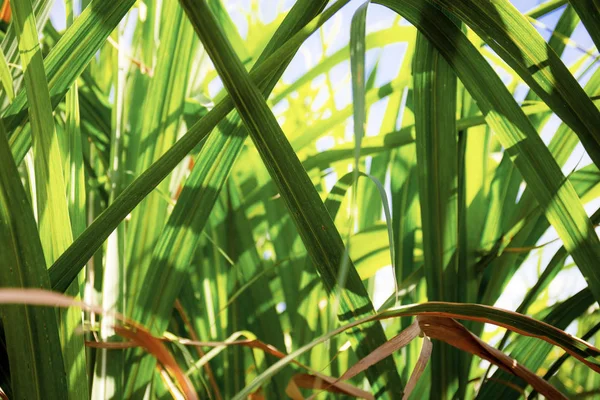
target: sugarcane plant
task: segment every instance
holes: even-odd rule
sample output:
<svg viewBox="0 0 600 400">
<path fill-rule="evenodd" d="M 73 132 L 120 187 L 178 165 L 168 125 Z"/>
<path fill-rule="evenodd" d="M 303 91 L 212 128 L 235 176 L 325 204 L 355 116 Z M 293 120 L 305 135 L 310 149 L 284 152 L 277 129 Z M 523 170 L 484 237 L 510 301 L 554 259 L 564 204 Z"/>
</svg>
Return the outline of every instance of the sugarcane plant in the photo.
<svg viewBox="0 0 600 400">
<path fill-rule="evenodd" d="M 528 10 L 520 0 L 252 0 L 245 2 L 222 0 L 3 0 L 0 9 L 0 258 L 0 397 L 8 399 L 136 399 L 149 398 L 270 399 L 291 398 L 444 399 L 591 398 L 600 395 L 600 351 L 595 345 L 600 327 L 600 241 L 595 229 L 600 219 L 600 87 L 600 3 L 589 0 L 547 0 Z"/>
</svg>

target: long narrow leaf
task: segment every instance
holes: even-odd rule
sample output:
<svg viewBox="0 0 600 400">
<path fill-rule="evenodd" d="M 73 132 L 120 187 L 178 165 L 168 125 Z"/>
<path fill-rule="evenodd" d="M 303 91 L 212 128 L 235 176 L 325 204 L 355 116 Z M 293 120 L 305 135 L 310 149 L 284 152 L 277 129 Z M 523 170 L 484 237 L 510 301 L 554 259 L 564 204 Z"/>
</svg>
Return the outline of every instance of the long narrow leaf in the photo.
<svg viewBox="0 0 600 400">
<path fill-rule="evenodd" d="M 47 265 L 51 265 L 72 242 L 72 234 L 61 157 L 58 144 L 48 89 L 33 11 L 30 0 L 25 0 L 12 4 L 16 32 L 19 39 L 19 46 L 24 74 L 27 97 L 31 105 L 29 110 L 33 140 L 33 145 L 36 191 L 36 203 L 38 212 L 40 237 Z M 70 308 L 62 315 L 61 326 L 61 339 L 63 347 L 65 368 L 68 373 L 69 394 L 72 399 L 87 398 L 87 387 L 83 338 L 76 332 L 82 320 L 79 310 Z M 79 286 L 77 282 L 70 287 L 68 294 L 79 295 Z"/>
<path fill-rule="evenodd" d="M 13 397 L 27 399 L 62 398 L 67 391 L 66 375 L 64 371 L 57 320 L 53 310 L 44 308 L 40 309 L 21 305 L 0 307 L 5 333 L 12 380 Z M 3 287 L 38 288 L 49 288 L 50 284 L 47 273 L 42 247 L 37 234 L 37 226 L 27 197 L 19 178 L 18 171 L 11 154 L 3 127 L 0 123 L 0 251 L 3 257 L 3 265 L 0 269 L 0 279 Z"/>
<path fill-rule="evenodd" d="M 576 132 L 589 155 L 596 164 L 600 166 L 600 134 L 597 128 L 600 124 L 600 113 L 592 103 L 581 87 L 556 54 L 527 20 L 508 0 L 487 1 L 483 2 L 470 0 L 432 0 L 431 2 L 442 6 L 457 16 L 468 25 L 492 47 L 554 111 L 558 116 Z"/>
<path fill-rule="evenodd" d="M 581 19 L 597 48 L 600 48 L 600 5 L 597 1 L 591 0 L 569 0 L 569 1 Z"/>
<path fill-rule="evenodd" d="M 457 301 L 458 281 L 465 278 L 458 275 L 458 216 L 457 186 L 458 182 L 458 146 L 456 120 L 457 79 L 451 67 L 426 37 L 419 33 L 416 41 L 415 60 L 413 69 L 414 81 L 414 103 L 417 158 L 423 239 L 424 265 L 427 284 L 427 296 L 430 301 Z M 458 387 L 458 354 L 456 350 L 444 344 L 432 355 L 431 368 L 432 374 L 441 378 L 435 380 L 432 389 L 432 395 L 442 399 L 450 397 L 458 389 L 460 393 L 464 393 L 465 387 Z"/>
</svg>

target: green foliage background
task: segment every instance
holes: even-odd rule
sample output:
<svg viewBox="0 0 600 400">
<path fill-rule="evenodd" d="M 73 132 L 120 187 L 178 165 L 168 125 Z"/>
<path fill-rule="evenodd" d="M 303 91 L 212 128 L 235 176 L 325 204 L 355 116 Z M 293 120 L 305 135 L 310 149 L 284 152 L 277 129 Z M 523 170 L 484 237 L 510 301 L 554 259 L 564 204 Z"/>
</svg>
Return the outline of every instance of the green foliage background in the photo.
<svg viewBox="0 0 600 400">
<path fill-rule="evenodd" d="M 296 0 L 290 8 L 277 1 L 250 1 L 248 9 L 225 0 L 64 0 L 65 30 L 50 23 L 51 0 L 14 0 L 1 47 L 0 200 L 0 287 L 51 289 L 119 313 L 141 324 L 155 336 L 214 342 L 257 339 L 289 354 L 312 371 L 336 378 L 411 324 L 413 312 L 452 313 L 471 331 L 551 383 L 568 398 L 598 395 L 600 352 L 560 332 L 569 328 L 594 345 L 600 324 L 596 302 L 600 299 L 600 244 L 595 229 L 600 213 L 586 213 L 600 198 L 600 72 L 597 52 L 600 42 L 600 4 L 594 0 L 548 0 L 523 15 L 507 0 L 398 0 L 356 1 Z M 109 349 L 86 346 L 84 340 L 122 344 L 114 315 L 19 305 L 1 307 L 0 386 L 8 398 L 163 398 L 183 396 L 173 376 L 142 348 Z M 201 398 L 285 398 L 301 367 L 256 349 L 238 346 L 187 346 L 176 340 L 165 343 Z M 537 396 L 529 383 L 436 339 L 431 357 L 410 398 L 512 399 Z M 378 398 L 402 398 L 424 340 L 420 337 L 348 381 Z M 501 310 L 472 305 L 495 306 L 512 278 L 534 273 L 536 279 L 515 311 L 554 326 L 560 331 Z M 552 281 L 582 274 L 587 287 L 559 302 L 549 295 Z M 394 307 L 385 321 L 370 320 L 338 335 L 334 329 Z M 597 47 L 587 50 L 569 37 L 581 25 Z M 536 21 L 553 12 L 561 15 L 552 30 Z M 539 338 L 546 337 L 585 360 L 588 366 Z M 371 12 L 392 17 L 392 23 L 372 25 Z M 570 47 L 578 54 L 567 66 L 560 57 Z M 557 234 L 555 245 L 539 245 L 548 232 Z M 485 328 L 483 322 L 509 327 L 517 333 Z M 592 162 L 569 165 L 582 151 Z M 341 20 L 347 7 L 356 9 L 350 22 Z M 341 49 L 335 44 L 339 35 L 350 38 Z M 320 390 L 318 398 L 340 397 Z M 274 19 L 265 22 L 266 7 Z"/>
</svg>

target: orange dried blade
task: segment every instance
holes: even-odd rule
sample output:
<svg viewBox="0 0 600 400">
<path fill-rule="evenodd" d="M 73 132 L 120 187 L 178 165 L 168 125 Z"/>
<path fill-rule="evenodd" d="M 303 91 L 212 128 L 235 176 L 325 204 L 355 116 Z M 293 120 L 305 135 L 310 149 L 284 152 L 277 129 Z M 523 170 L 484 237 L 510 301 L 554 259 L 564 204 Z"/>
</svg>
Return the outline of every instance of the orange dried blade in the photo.
<svg viewBox="0 0 600 400">
<path fill-rule="evenodd" d="M 347 383 L 338 381 L 337 379 L 320 374 L 315 375 L 311 374 L 301 373 L 302 374 L 297 374 L 292 377 L 292 381 L 297 388 L 302 388 L 316 390 L 323 390 L 332 393 L 336 393 L 348 395 L 357 398 L 370 399 L 374 399 L 374 396 L 367 392 L 351 385 Z"/>
<path fill-rule="evenodd" d="M 252 393 L 248 396 L 248 400 L 265 400 L 265 396 L 264 396 L 262 388 L 258 388 L 254 393 Z"/>
<path fill-rule="evenodd" d="M 144 329 L 138 327 L 131 329 L 115 326 L 114 328 L 116 333 L 138 344 L 151 354 L 166 368 L 168 372 L 174 376 L 181 388 L 187 400 L 188 399 L 197 399 L 198 397 L 192 384 L 188 377 L 183 373 L 173 356 L 168 350 L 162 341 L 152 335 Z"/>
<path fill-rule="evenodd" d="M 321 374 L 313 370 L 307 366 L 293 359 L 291 363 L 311 372 L 311 374 L 298 374 L 300 381 L 300 385 L 297 385 L 298 382 L 288 385 L 286 391 L 290 390 L 288 394 L 292 398 L 297 395 L 297 387 L 308 380 L 312 379 L 312 384 L 317 379 L 321 380 L 324 384 L 321 389 L 338 393 L 343 393 L 353 395 L 360 398 L 373 399 L 372 395 L 353 386 L 343 382 L 338 379 Z M 193 345 L 210 347 L 231 346 L 241 346 L 261 350 L 264 352 L 280 359 L 288 355 L 273 346 L 265 343 L 257 339 L 247 340 L 241 340 L 229 342 L 201 342 L 184 339 L 179 339 L 178 343 L 185 345 Z M 305 375 L 314 377 L 312 378 L 306 378 Z M 293 388 L 296 384 L 296 390 Z M 335 390 L 342 390 L 340 392 Z"/>
<path fill-rule="evenodd" d="M 524 336 L 533 337 L 543 340 L 553 345 L 561 348 L 596 372 L 600 373 L 600 364 L 591 362 L 584 356 L 573 351 L 561 343 L 547 336 L 541 335 L 536 335 L 521 329 L 514 325 L 502 322 L 485 317 L 473 316 L 447 311 L 421 311 L 417 312 L 407 313 L 402 316 L 409 316 L 413 315 L 420 316 L 434 316 L 446 318 L 453 318 L 492 324 L 493 325 L 502 327 Z M 535 322 L 540 325 L 544 325 L 548 329 L 564 335 L 565 332 L 549 324 L 542 321 L 538 321 L 526 316 L 510 310 L 502 310 L 504 313 L 526 318 Z M 594 353 L 593 357 L 600 357 L 600 349 L 581 339 L 572 335 L 566 334 L 572 339 L 584 345 L 589 351 Z M 427 302 L 430 304 L 458 305 L 458 303 L 444 302 Z M 493 309 L 495 307 L 480 305 L 476 307 Z"/>
<path fill-rule="evenodd" d="M 445 342 L 461 350 L 466 351 L 490 362 L 503 370 L 524 380 L 540 393 L 550 400 L 566 400 L 567 398 L 555 388 L 546 381 L 513 359 L 502 352 L 484 342 L 469 331 L 462 325 L 456 321 L 450 318 L 431 316 L 425 316 L 419 315 L 417 319 L 421 328 L 424 333 L 432 338 Z"/>
<path fill-rule="evenodd" d="M 113 327 L 118 334 L 134 342 L 145 349 L 157 358 L 173 375 L 181 386 L 187 399 L 197 399 L 197 395 L 191 383 L 185 374 L 181 370 L 172 355 L 161 341 L 161 340 L 153 336 L 144 328 L 135 322 L 127 319 L 118 313 L 108 312 L 100 307 L 88 304 L 63 294 L 43 289 L 23 288 L 2 288 L 0 291 L 0 304 L 20 304 L 68 308 L 73 306 L 81 308 L 83 310 L 105 315 L 108 313 L 112 315 L 118 320 L 133 325 L 132 330 L 117 326 Z"/>
<path fill-rule="evenodd" d="M 441 317 L 426 315 L 418 315 L 417 319 L 424 334 L 430 337 L 447 343 L 459 349 L 479 356 L 497 365 L 508 373 L 512 373 L 510 369 L 503 364 L 498 365 L 497 360 L 494 360 L 494 356 L 481 347 L 481 343 L 467 330 L 461 324 L 450 318 Z"/>
<path fill-rule="evenodd" d="M 484 343 L 488 350 L 507 365 L 513 369 L 513 374 L 528 382 L 533 388 L 550 400 L 558 399 L 559 400 L 568 399 L 564 395 L 553 386 L 530 370 L 524 366 L 495 348 Z"/>
<path fill-rule="evenodd" d="M 286 395 L 292 399 L 293 400 L 305 400 L 305 399 L 294 379 L 292 377 L 289 382 L 285 390 Z"/>
<path fill-rule="evenodd" d="M 61 293 L 55 292 L 49 290 L 33 288 L 0 288 L 0 304 L 14 304 L 38 306 L 58 307 L 61 308 L 78 307 L 85 311 L 92 312 L 103 315 L 110 314 L 119 321 L 128 322 L 125 317 L 118 313 L 105 310 L 101 307 L 85 303 L 81 301 L 65 295 Z"/>
<path fill-rule="evenodd" d="M 405 392 L 402 400 L 407 400 L 410 396 L 416 385 L 420 377 L 424 371 L 431 356 L 433 344 L 428 336 L 424 336 L 421 351 L 419 357 L 407 384 L 405 388 Z"/>
<path fill-rule="evenodd" d="M 239 340 L 227 342 L 209 341 L 195 341 L 182 338 L 177 338 L 176 342 L 184 345 L 188 345 L 210 347 L 217 347 L 240 346 L 247 347 L 253 349 L 259 349 L 263 351 L 280 359 L 287 356 L 287 355 L 271 345 L 269 345 L 257 339 Z"/>
<path fill-rule="evenodd" d="M 0 19 L 5 22 L 9 23 L 11 19 L 11 13 L 10 2 L 9 0 L 5 0 L 2 5 L 0 9 Z"/>
<path fill-rule="evenodd" d="M 408 344 L 422 332 L 417 321 L 416 321 L 396 336 L 383 344 L 348 369 L 338 380 L 345 380 L 350 379 L 380 361 L 386 358 L 396 351 L 400 349 Z"/>
<path fill-rule="evenodd" d="M 175 307 L 183 321 L 193 340 L 198 341 L 198 337 L 193 326 L 190 321 L 188 317 L 179 300 L 180 299 L 176 299 Z M 203 366 L 214 393 L 216 400 L 222 400 L 222 396 L 211 367 L 208 362 Z M 197 352 L 200 358 L 205 356 L 204 352 L 200 346 L 195 346 Z"/>
</svg>

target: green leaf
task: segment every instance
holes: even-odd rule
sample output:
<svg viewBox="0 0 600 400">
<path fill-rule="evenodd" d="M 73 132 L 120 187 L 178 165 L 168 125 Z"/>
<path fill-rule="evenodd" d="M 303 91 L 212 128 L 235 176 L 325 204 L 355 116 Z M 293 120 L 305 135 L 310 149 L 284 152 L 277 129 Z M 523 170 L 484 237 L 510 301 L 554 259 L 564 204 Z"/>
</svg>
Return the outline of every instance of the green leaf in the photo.
<svg viewBox="0 0 600 400">
<path fill-rule="evenodd" d="M 71 221 L 73 238 L 79 236 L 85 229 L 87 224 L 86 219 L 86 187 L 83 158 L 83 146 L 81 132 L 80 107 L 77 82 L 74 82 L 70 89 L 67 93 L 65 103 L 66 112 L 65 119 L 65 135 L 69 141 L 69 168 L 68 173 L 69 179 L 66 180 L 69 209 L 69 213 Z M 66 7 L 68 15 L 67 20 L 67 24 L 72 23 L 73 15 L 73 0 L 67 0 Z"/>
<path fill-rule="evenodd" d="M 11 103 L 14 98 L 14 93 L 12 76 L 9 69 L 4 53 L 0 48 L 0 81 Z"/>
<path fill-rule="evenodd" d="M 10 24 L 2 41 L 2 51 L 4 54 L 8 63 L 17 64 L 19 63 L 18 41 L 16 36 L 14 24 Z M 32 3 L 34 13 L 38 32 L 42 31 L 48 19 L 52 2 L 49 0 L 33 0 Z M 22 74 L 18 70 L 12 72 L 14 90 L 18 90 L 22 88 Z M 4 95 L 8 93 L 2 93 L 0 97 L 4 101 L 5 99 Z"/>
<path fill-rule="evenodd" d="M 559 117 L 575 131 L 595 165 L 600 165 L 600 134 L 597 128 L 600 124 L 600 113 L 575 79 L 553 50 L 527 20 L 508 0 L 500 0 L 492 2 L 481 2 L 469 0 L 450 1 L 446 0 L 433 0 L 432 2 L 454 14 L 473 29 L 500 57 L 518 73 L 521 77 L 552 109 Z"/>
<path fill-rule="evenodd" d="M 568 0 L 547 0 L 527 12 L 525 15 L 529 16 L 532 18 L 538 18 L 547 14 L 559 8 L 568 2 Z"/>
<path fill-rule="evenodd" d="M 429 299 L 451 301 L 457 298 L 454 278 L 457 266 L 457 184 L 458 153 L 456 123 L 456 77 L 450 66 L 424 36 L 419 34 L 417 38 L 414 69 L 415 124 L 416 138 L 417 162 L 419 174 L 419 197 L 421 205 L 421 212 L 423 236 L 423 247 Z"/>
<path fill-rule="evenodd" d="M 581 19 L 588 33 L 591 37 L 597 49 L 600 48 L 600 4 L 594 0 L 568 0 Z"/>
<path fill-rule="evenodd" d="M 14 305 L 0 307 L 11 374 L 13 398 L 32 399 L 63 398 L 68 391 L 61 350 L 56 313 L 51 309 Z M 0 122 L 0 251 L 3 257 L 3 265 L 0 269 L 0 281 L 3 287 L 32 288 L 49 288 L 50 284 L 43 253 L 30 203 L 20 181 L 18 171 L 11 154 L 3 126 Z"/>
<path fill-rule="evenodd" d="M 136 0 L 117 0 L 110 2 L 102 0 L 93 0 L 90 4 L 74 22 L 44 60 L 44 66 L 46 73 L 49 91 L 53 109 L 62 99 L 74 81 L 79 76 L 126 13 L 134 4 Z M 3 118 L 7 131 L 11 132 L 27 119 L 27 97 L 25 91 L 20 91 L 9 108 L 5 111 Z M 24 130 L 19 130 L 9 136 L 12 151 L 17 162 L 21 161 L 30 147 L 31 139 Z"/>
<path fill-rule="evenodd" d="M 421 33 L 417 37 L 413 71 L 414 81 L 414 103 L 417 161 L 423 240 L 424 266 L 427 284 L 427 296 L 430 301 L 456 301 L 458 297 L 458 282 L 465 277 L 458 275 L 458 141 L 456 126 L 457 79 L 451 67 Z M 441 398 L 450 398 L 457 390 L 464 395 L 466 388 L 463 381 L 458 387 L 458 371 L 459 353 L 444 343 L 432 356 L 431 373 L 441 378 L 433 381 L 432 394 Z"/>
<path fill-rule="evenodd" d="M 58 144 L 48 89 L 33 11 L 30 0 L 11 4 L 19 46 L 28 100 L 31 102 L 30 115 L 33 145 L 36 193 L 36 203 L 38 215 L 40 237 L 47 265 L 51 265 L 72 242 L 72 234 L 61 157 Z M 68 373 L 69 395 L 72 399 L 86 398 L 88 394 L 87 386 L 83 337 L 76 332 L 82 320 L 80 311 L 72 307 L 61 316 L 61 340 L 64 356 L 65 369 Z M 67 292 L 72 295 L 79 295 L 79 285 L 75 282 Z"/>
<path fill-rule="evenodd" d="M 171 148 L 175 142 L 183 121 L 175 116 L 183 109 L 195 53 L 189 50 L 197 43 L 193 29 L 176 0 L 164 1 L 164 25 L 170 27 L 161 29 L 161 38 L 157 56 L 157 63 L 147 91 L 153 96 L 146 96 L 144 105 L 140 131 L 133 135 L 127 149 L 126 159 L 133 160 L 133 167 L 136 174 L 142 173 Z M 130 300 L 135 300 L 143 285 L 147 274 L 153 251 L 159 243 L 161 232 L 166 222 L 169 204 L 157 193 L 152 193 L 132 212 L 127 234 L 127 241 L 137 245 L 127 253 L 127 270 L 128 296 Z M 170 183 L 168 177 L 156 189 L 168 194 Z M 129 301 L 131 311 L 135 305 L 135 301 Z"/>
<path fill-rule="evenodd" d="M 383 245 L 383 250 L 389 251 L 389 259 L 392 263 L 392 267 L 395 267 L 394 238 L 392 216 L 385 189 L 380 181 L 376 178 L 359 170 L 358 174 L 352 171 L 339 179 L 334 186 L 328 195 L 324 203 L 332 219 L 335 219 L 341 205 L 343 199 L 349 189 L 357 184 L 356 176 L 366 178 L 372 182 L 376 188 L 383 206 L 384 213 L 386 220 L 386 229 L 388 244 L 387 246 Z M 365 256 L 372 255 L 372 249 L 365 251 L 365 247 L 380 246 L 381 240 L 370 240 L 361 238 L 360 232 L 349 238 L 349 243 L 356 242 L 359 248 L 352 246 L 348 246 L 350 255 L 352 259 L 357 260 L 361 257 L 352 257 L 355 254 Z M 357 269 L 363 279 L 367 276 L 371 277 L 374 273 L 362 271 Z M 377 268 L 385 265 L 379 265 L 367 265 L 368 271 L 372 271 L 374 267 Z M 372 262 L 372 260 L 367 261 Z"/>
<path fill-rule="evenodd" d="M 354 162 L 354 178 L 355 184 L 358 179 L 361 142 L 365 135 L 366 121 L 366 107 L 365 98 L 366 94 L 365 79 L 365 41 L 366 20 L 367 12 L 370 1 L 366 1 L 355 12 L 352 19 L 350 37 L 350 61 L 352 81 L 354 136 L 355 143 Z M 355 189 L 354 194 L 354 204 L 356 204 L 356 195 L 357 191 Z"/>
</svg>

